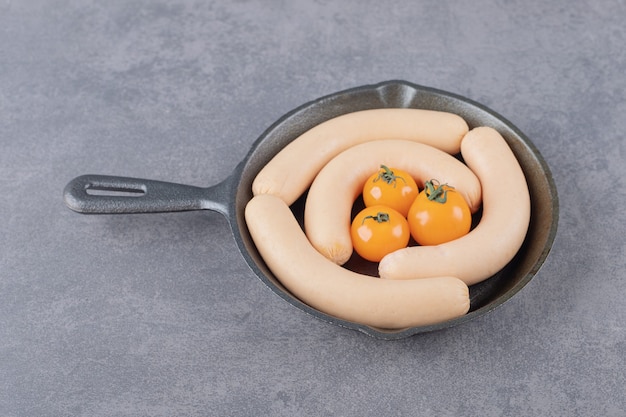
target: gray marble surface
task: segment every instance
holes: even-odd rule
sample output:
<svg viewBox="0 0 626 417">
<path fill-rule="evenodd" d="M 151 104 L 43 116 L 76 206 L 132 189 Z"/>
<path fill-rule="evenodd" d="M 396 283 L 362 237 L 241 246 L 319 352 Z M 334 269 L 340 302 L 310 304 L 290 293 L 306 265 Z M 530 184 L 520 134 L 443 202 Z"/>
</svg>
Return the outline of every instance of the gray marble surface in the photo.
<svg viewBox="0 0 626 417">
<path fill-rule="evenodd" d="M 0 0 L 0 416 L 625 416 L 626 340 L 624 140 L 626 129 L 626 4 L 623 0 L 573 1 L 332 1 L 42 0 Z M 559 230 L 551 254 L 533 282 L 494 312 L 458 327 L 396 341 L 384 341 L 318 321 L 287 304 L 262 285 L 240 256 L 224 216 L 214 212 L 115 216 L 83 216 L 66 209 L 61 193 L 68 180 L 85 173 L 127 175 L 208 187 L 228 175 L 267 126 L 298 105 L 338 90 L 397 78 L 462 94 L 486 105 L 508 118 L 530 137 L 552 169 L 561 202 Z"/>
</svg>

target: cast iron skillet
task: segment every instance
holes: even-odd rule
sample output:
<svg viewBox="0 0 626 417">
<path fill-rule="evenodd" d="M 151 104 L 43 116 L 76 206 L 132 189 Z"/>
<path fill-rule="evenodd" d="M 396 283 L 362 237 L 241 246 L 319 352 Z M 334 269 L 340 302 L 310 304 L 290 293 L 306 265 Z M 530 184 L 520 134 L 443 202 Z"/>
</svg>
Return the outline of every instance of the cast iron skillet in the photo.
<svg viewBox="0 0 626 417">
<path fill-rule="evenodd" d="M 402 81 L 390 81 L 372 85 L 367 85 L 335 93 L 307 103 L 285 115 L 263 133 L 256 141 L 245 158 L 224 181 L 206 188 L 141 179 L 95 175 L 81 176 L 71 181 L 64 190 L 64 199 L 69 208 L 80 213 L 95 214 L 146 213 L 198 210 L 208 209 L 222 213 L 228 220 L 238 247 L 248 264 L 261 281 L 287 302 L 321 320 L 384 339 L 396 339 L 458 325 L 490 312 L 513 296 L 533 278 L 547 257 L 556 234 L 558 219 L 558 200 L 556 188 L 546 163 L 529 139 L 507 120 L 485 106 L 458 95 Z M 343 114 L 372 108 L 420 108 L 452 112 L 462 116 L 471 128 L 477 126 L 492 126 L 504 136 L 520 163 L 528 181 L 532 203 L 531 220 L 526 240 L 515 258 L 502 270 L 489 279 L 470 288 L 471 307 L 468 315 L 434 325 L 394 330 L 375 328 L 332 317 L 305 304 L 286 290 L 267 267 L 252 241 L 244 219 L 244 208 L 252 196 L 251 187 L 252 181 L 263 166 L 288 143 L 317 124 Z M 296 218 L 302 221 L 304 196 L 292 205 Z M 351 260 L 350 267 L 359 270 L 359 262 Z M 361 272 L 366 272 L 367 266 L 363 264 Z"/>
</svg>

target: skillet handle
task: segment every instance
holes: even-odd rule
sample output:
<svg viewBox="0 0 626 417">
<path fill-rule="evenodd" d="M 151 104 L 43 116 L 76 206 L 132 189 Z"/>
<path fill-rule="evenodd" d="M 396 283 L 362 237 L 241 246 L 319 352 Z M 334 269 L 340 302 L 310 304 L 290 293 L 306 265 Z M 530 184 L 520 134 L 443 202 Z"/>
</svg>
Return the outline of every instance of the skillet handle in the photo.
<svg viewBox="0 0 626 417">
<path fill-rule="evenodd" d="M 227 214 L 226 190 L 227 180 L 210 188 L 204 188 L 167 182 L 126 177 L 98 175 L 82 175 L 69 182 L 64 190 L 64 201 L 71 210 L 85 214 L 114 214 L 174 212 L 209 209 Z"/>
</svg>

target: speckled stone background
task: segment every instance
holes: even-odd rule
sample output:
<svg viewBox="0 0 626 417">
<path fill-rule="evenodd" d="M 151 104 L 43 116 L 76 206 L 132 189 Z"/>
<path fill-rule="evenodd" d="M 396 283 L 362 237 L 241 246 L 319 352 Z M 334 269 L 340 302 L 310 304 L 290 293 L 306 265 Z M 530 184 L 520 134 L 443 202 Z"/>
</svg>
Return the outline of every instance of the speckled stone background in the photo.
<svg viewBox="0 0 626 417">
<path fill-rule="evenodd" d="M 623 0 L 571 1 L 366 1 L 16 0 L 0 0 L 0 416 L 626 416 L 625 163 L 626 99 L 626 4 Z M 315 320 L 276 297 L 247 269 L 222 215 L 213 212 L 122 216 L 81 216 L 65 208 L 61 191 L 71 178 L 86 173 L 125 175 L 207 186 L 224 179 L 245 155 L 253 141 L 280 116 L 307 101 L 343 89 L 397 78 L 458 93 L 487 105 L 512 121 L 531 138 L 551 168 L 560 194 L 561 216 L 554 248 L 534 281 L 496 311 L 459 327 L 389 343 Z"/>
</svg>

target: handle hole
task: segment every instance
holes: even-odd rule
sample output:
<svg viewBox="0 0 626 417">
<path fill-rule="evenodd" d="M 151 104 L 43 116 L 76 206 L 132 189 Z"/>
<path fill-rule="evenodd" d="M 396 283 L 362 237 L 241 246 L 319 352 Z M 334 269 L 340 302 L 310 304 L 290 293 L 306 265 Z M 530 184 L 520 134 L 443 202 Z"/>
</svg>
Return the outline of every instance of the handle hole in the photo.
<svg viewBox="0 0 626 417">
<path fill-rule="evenodd" d="M 85 191 L 87 194 L 97 196 L 108 196 L 131 197 L 140 197 L 145 195 L 145 190 L 139 189 L 118 189 L 112 188 L 96 187 L 92 186 L 86 188 Z"/>
</svg>

